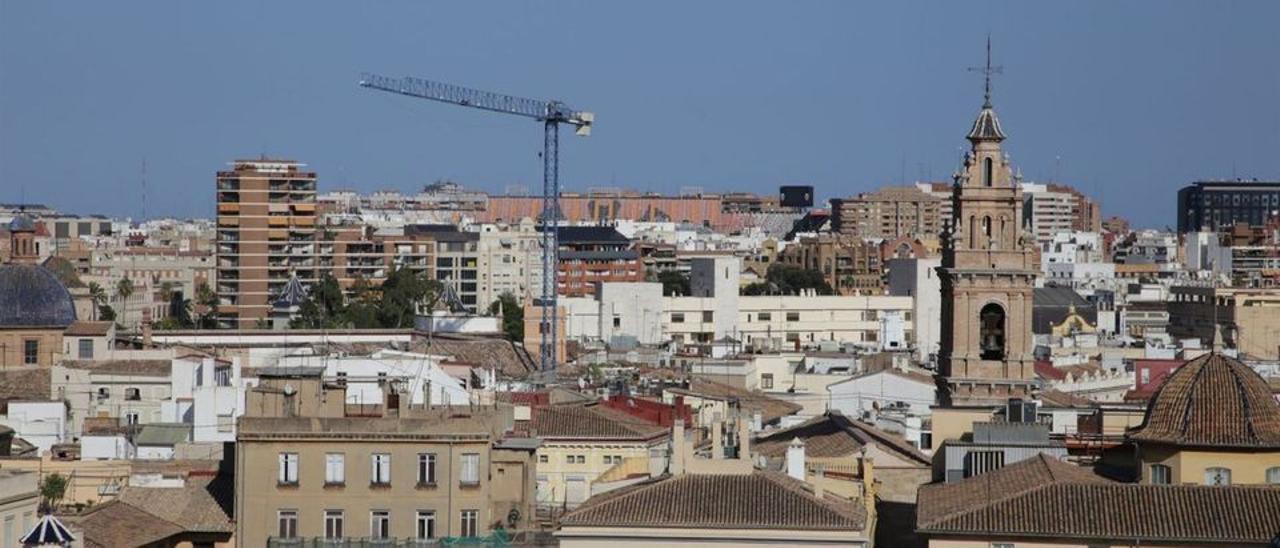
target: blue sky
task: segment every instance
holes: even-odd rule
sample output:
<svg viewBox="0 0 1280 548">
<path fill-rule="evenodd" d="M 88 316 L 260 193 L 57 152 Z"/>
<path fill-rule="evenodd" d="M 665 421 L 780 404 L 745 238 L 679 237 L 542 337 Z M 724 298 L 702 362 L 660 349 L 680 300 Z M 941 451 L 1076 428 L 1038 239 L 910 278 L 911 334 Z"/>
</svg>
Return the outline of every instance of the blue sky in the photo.
<svg viewBox="0 0 1280 548">
<path fill-rule="evenodd" d="M 955 168 L 964 133 L 981 102 L 981 78 L 964 68 L 980 64 L 988 31 L 1005 74 L 995 81 L 995 102 L 1009 136 L 1006 146 L 1028 180 L 1061 179 L 1102 200 L 1105 214 L 1123 214 L 1143 226 L 1173 225 L 1174 190 L 1195 178 L 1280 177 L 1280 2 L 747 2 L 426 2 L 221 1 L 47 2 L 0 0 L 0 201 L 40 201 L 67 211 L 138 215 L 142 161 L 147 163 L 149 215 L 208 216 L 213 214 L 213 173 L 234 158 L 264 154 L 301 160 L 319 172 L 321 189 L 414 189 L 442 177 L 499 193 L 513 183 L 539 188 L 541 129 L 532 121 L 372 92 L 355 86 L 360 71 L 413 75 L 532 97 L 557 98 L 597 114 L 597 129 L 590 139 L 564 137 L 562 175 L 567 190 L 609 185 L 672 193 L 687 186 L 772 193 L 779 184 L 814 184 L 821 199 L 926 178 L 945 180 Z"/>
</svg>

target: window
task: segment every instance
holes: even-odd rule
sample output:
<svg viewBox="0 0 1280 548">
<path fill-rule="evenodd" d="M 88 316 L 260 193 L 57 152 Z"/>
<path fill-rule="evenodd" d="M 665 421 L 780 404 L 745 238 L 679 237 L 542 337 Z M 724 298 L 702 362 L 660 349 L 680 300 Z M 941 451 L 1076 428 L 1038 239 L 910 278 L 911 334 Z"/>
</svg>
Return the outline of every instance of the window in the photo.
<svg viewBox="0 0 1280 548">
<path fill-rule="evenodd" d="M 620 328 L 621 326 L 621 318 L 618 316 L 614 316 L 612 319 L 612 323 L 614 328 Z"/>
<path fill-rule="evenodd" d="M 1003 451 L 995 450 L 997 451 L 972 451 L 965 456 L 965 477 L 970 477 L 993 471 L 1003 467 L 1005 455 Z"/>
<path fill-rule="evenodd" d="M 138 401 L 141 399 L 140 394 L 140 389 L 135 387 L 129 387 L 125 389 L 125 399 L 131 401 Z"/>
<path fill-rule="evenodd" d="M 417 482 L 420 485 L 430 485 L 436 483 L 436 457 L 434 453 L 420 453 L 418 457 Z"/>
<path fill-rule="evenodd" d="M 1205 470 L 1205 484 L 1215 486 L 1229 486 L 1231 483 L 1231 469 L 1220 467 L 1210 467 Z"/>
<path fill-rule="evenodd" d="M 297 453 L 279 453 L 278 483 L 284 485 L 296 485 L 298 482 L 298 471 L 299 461 Z"/>
<path fill-rule="evenodd" d="M 538 455 L 538 462 L 541 464 L 545 464 L 549 462 L 549 460 L 548 455 L 543 454 L 545 455 Z"/>
<path fill-rule="evenodd" d="M 138 412 L 132 411 L 126 413 L 125 417 L 126 421 L 126 424 L 131 426 L 139 424 L 139 416 Z"/>
<path fill-rule="evenodd" d="M 78 359 L 92 359 L 94 352 L 94 345 L 92 339 L 78 339 Z"/>
<path fill-rule="evenodd" d="M 1274 485 L 1280 485 L 1280 466 L 1269 468 L 1266 472 L 1266 483 Z"/>
<path fill-rule="evenodd" d="M 786 321 L 791 322 L 796 322 L 800 320 L 800 316 L 799 312 L 786 312 Z"/>
<path fill-rule="evenodd" d="M 993 159 L 988 157 L 984 161 L 983 176 L 984 186 L 989 187 L 993 186 Z"/>
<path fill-rule="evenodd" d="M 216 427 L 218 433 L 233 433 L 234 419 L 233 415 L 227 414 L 219 414 L 216 418 L 217 422 Z"/>
<path fill-rule="evenodd" d="M 277 537 L 287 539 L 296 538 L 297 534 L 298 518 L 296 510 L 280 510 L 278 513 L 278 526 Z"/>
<path fill-rule="evenodd" d="M 461 455 L 461 466 L 460 483 L 464 485 L 477 485 L 480 481 L 479 469 L 480 463 L 480 455 L 476 453 L 465 453 Z"/>
<path fill-rule="evenodd" d="M 702 311 L 702 322 L 706 323 L 710 323 L 714 321 L 714 315 L 713 311 Z"/>
<path fill-rule="evenodd" d="M 1005 314 L 1003 308 L 994 302 L 984 306 L 981 310 L 980 314 L 981 360 L 1003 360 L 1005 353 Z"/>
<path fill-rule="evenodd" d="M 109 399 L 110 395 L 110 391 L 108 387 L 99 387 L 97 391 L 97 399 L 102 400 Z"/>
<path fill-rule="evenodd" d="M 685 317 L 683 313 L 671 313 L 671 323 L 684 323 Z"/>
<path fill-rule="evenodd" d="M 466 537 L 474 537 L 478 536 L 477 526 L 478 526 L 478 510 L 463 510 L 460 512 L 461 522 L 461 536 Z"/>
<path fill-rule="evenodd" d="M 341 485 L 345 483 L 345 455 L 342 453 L 328 453 L 325 457 L 326 466 L 325 469 L 325 485 Z"/>
<path fill-rule="evenodd" d="M 1171 473 L 1171 469 L 1169 466 L 1160 464 L 1152 464 L 1150 467 L 1150 483 L 1158 485 L 1170 485 L 1172 476 Z"/>
<path fill-rule="evenodd" d="M 772 389 L 774 385 L 774 379 L 772 373 L 765 373 L 761 375 L 760 388 L 765 390 Z"/>
<path fill-rule="evenodd" d="M 371 485 L 389 485 L 391 472 L 391 458 L 390 454 L 380 453 L 371 455 L 371 468 L 370 481 Z"/>
<path fill-rule="evenodd" d="M 435 537 L 435 512 L 428 510 L 419 510 L 416 516 L 416 531 L 418 539 L 431 539 Z"/>
<path fill-rule="evenodd" d="M 768 312 L 761 312 L 757 314 L 757 319 L 760 321 L 771 321 L 771 314 Z"/>
<path fill-rule="evenodd" d="M 330 539 L 339 539 L 344 537 L 344 512 L 341 510 L 326 510 L 324 518 L 325 528 L 325 538 Z"/>
<path fill-rule="evenodd" d="M 23 340 L 23 354 L 24 364 L 38 364 L 39 346 L 39 340 Z"/>
<path fill-rule="evenodd" d="M 385 539 L 390 537 L 390 512 L 386 510 L 373 510 L 370 514 L 370 537 L 377 539 Z"/>
<path fill-rule="evenodd" d="M 227 387 L 231 386 L 231 379 L 232 375 L 230 367 L 216 367 L 214 371 L 214 381 L 217 386 Z"/>
</svg>

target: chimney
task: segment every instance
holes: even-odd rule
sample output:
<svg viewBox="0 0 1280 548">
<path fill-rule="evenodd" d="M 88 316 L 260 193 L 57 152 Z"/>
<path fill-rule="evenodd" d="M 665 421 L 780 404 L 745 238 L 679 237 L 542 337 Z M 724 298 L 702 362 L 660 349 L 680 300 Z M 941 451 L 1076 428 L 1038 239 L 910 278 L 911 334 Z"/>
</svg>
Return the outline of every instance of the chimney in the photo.
<svg viewBox="0 0 1280 548">
<path fill-rule="evenodd" d="M 152 312 L 149 306 L 143 309 L 141 329 L 142 337 L 142 343 L 145 349 L 152 346 L 152 337 L 153 333 L 152 320 Z"/>
<path fill-rule="evenodd" d="M 805 481 L 805 446 L 803 441 L 798 438 L 794 438 L 788 446 L 786 454 L 786 470 L 788 475 L 800 481 Z"/>
<path fill-rule="evenodd" d="M 719 460 L 724 457 L 723 436 L 723 423 L 716 422 L 711 425 L 711 431 L 712 451 L 711 460 Z"/>
<path fill-rule="evenodd" d="M 683 475 L 686 471 L 685 469 L 686 465 L 684 451 L 684 422 L 681 418 L 674 421 L 672 436 L 670 443 L 669 459 L 670 459 L 669 467 L 671 475 L 676 476 Z"/>
<path fill-rule="evenodd" d="M 815 471 L 815 476 L 812 484 L 815 496 L 819 499 L 823 499 L 825 494 L 825 465 L 817 464 Z"/>
<path fill-rule="evenodd" d="M 750 450 L 751 446 L 750 438 L 751 434 L 750 425 L 744 418 L 740 417 L 737 422 L 738 428 L 738 460 L 751 462 L 751 454 Z"/>
</svg>

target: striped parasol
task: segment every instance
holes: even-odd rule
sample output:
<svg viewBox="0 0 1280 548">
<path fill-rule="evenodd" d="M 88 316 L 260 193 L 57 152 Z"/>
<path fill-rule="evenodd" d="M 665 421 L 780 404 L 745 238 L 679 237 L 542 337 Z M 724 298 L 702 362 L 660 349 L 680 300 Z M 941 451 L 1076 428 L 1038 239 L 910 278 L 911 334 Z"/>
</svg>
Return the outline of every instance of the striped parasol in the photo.
<svg viewBox="0 0 1280 548">
<path fill-rule="evenodd" d="M 55 517 L 51 514 L 45 514 L 37 523 L 20 541 L 24 547 L 29 546 L 67 546 L 75 539 L 65 526 Z"/>
</svg>

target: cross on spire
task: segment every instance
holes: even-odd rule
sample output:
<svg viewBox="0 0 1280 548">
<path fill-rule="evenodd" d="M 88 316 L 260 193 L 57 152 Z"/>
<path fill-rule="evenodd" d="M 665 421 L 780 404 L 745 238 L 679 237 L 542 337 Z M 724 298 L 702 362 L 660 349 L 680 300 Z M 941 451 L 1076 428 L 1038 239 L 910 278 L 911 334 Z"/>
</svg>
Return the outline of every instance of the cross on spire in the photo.
<svg viewBox="0 0 1280 548">
<path fill-rule="evenodd" d="M 979 72 L 983 73 L 985 78 L 984 95 L 984 103 L 983 108 L 989 108 L 992 106 L 991 101 L 991 79 L 993 74 L 1003 74 L 1003 66 L 992 66 L 991 55 L 991 38 L 989 33 L 986 44 L 986 63 L 984 67 L 969 67 L 968 70 L 972 72 Z"/>
</svg>

